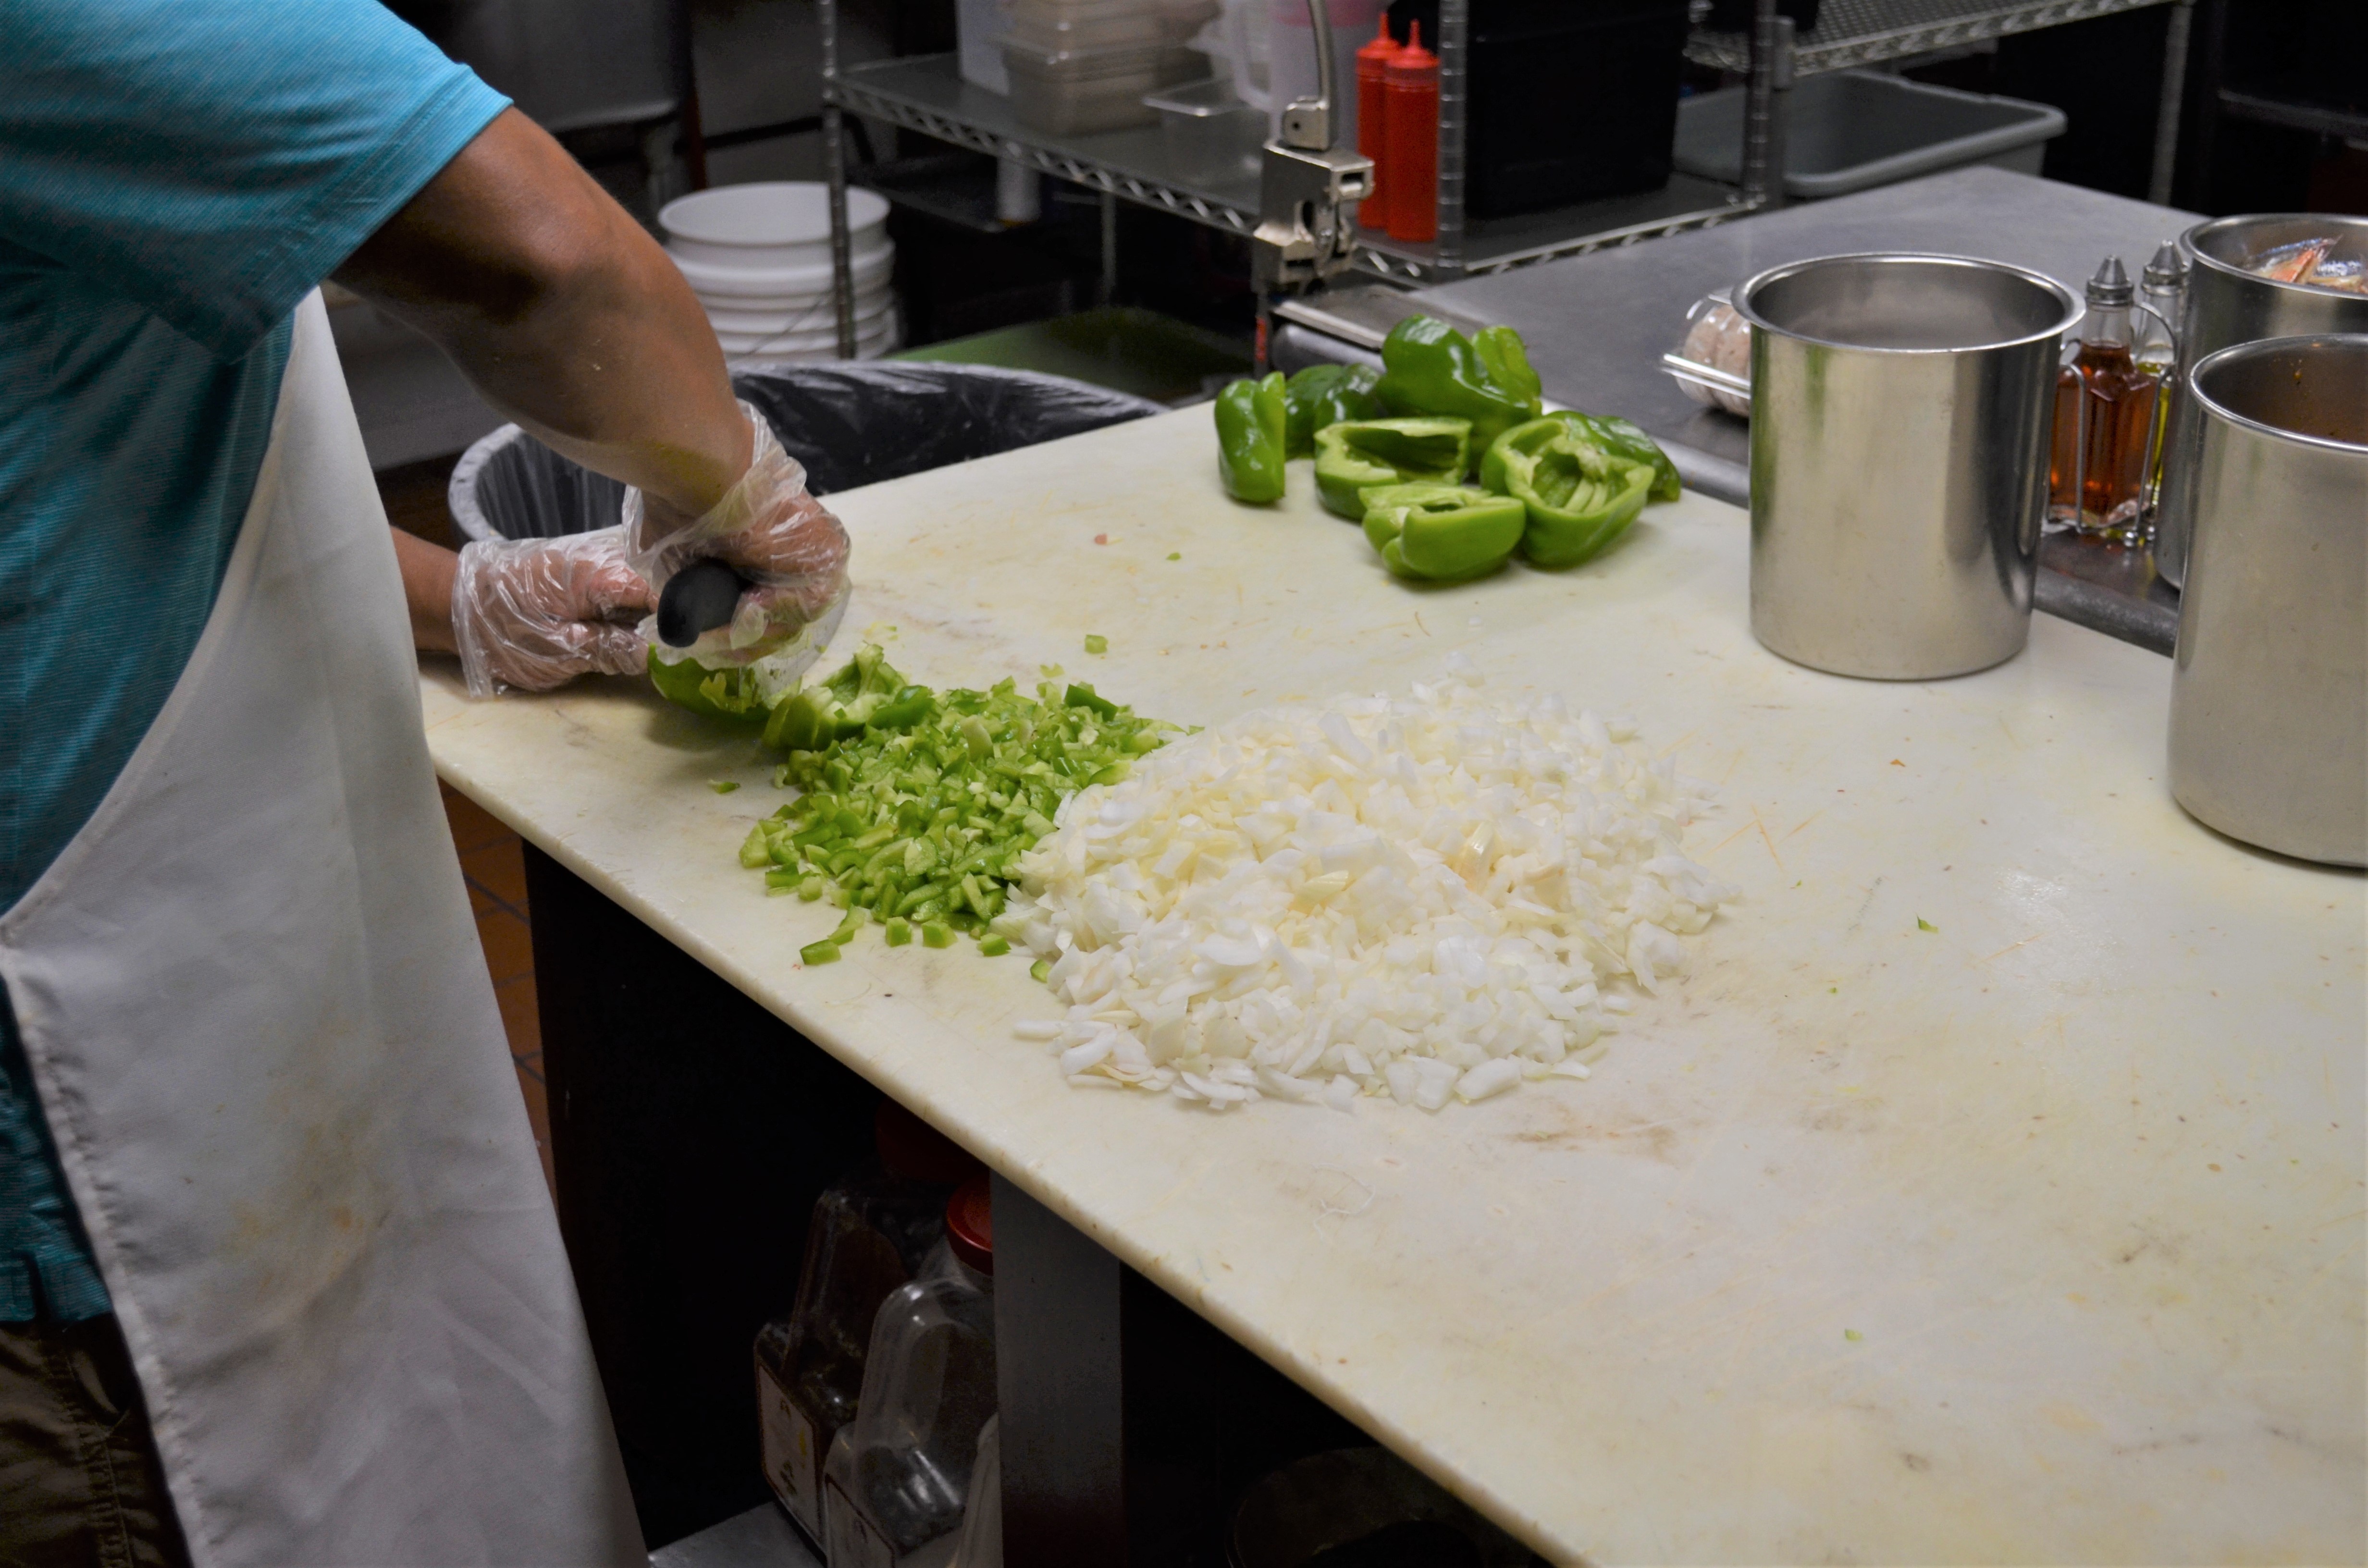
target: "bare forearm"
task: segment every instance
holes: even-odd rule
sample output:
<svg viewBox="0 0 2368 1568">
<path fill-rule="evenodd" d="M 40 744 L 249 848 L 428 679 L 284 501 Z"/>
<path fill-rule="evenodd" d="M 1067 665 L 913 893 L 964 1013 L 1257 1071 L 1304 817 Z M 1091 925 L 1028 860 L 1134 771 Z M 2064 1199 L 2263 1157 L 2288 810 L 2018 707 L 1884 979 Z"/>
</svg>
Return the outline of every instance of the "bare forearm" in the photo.
<svg viewBox="0 0 2368 1568">
<path fill-rule="evenodd" d="M 455 553 L 396 528 L 391 530 L 401 574 L 415 645 L 419 652 L 456 652 L 451 619 L 452 590 L 458 558 Z"/>
<path fill-rule="evenodd" d="M 337 279 L 435 339 L 492 404 L 577 463 L 637 486 L 680 514 L 695 515 L 712 506 L 747 466 L 750 433 L 734 403 L 720 349 L 694 296 L 662 250 L 546 135 L 513 109 L 506 112 L 337 272 Z"/>
</svg>

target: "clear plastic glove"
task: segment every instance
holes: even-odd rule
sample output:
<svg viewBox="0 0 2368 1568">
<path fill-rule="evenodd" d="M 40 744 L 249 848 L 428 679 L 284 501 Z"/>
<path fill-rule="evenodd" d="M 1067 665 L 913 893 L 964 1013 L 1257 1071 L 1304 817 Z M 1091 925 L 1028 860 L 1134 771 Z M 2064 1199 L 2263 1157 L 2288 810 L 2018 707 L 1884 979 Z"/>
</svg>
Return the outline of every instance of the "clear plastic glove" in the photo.
<svg viewBox="0 0 2368 1568">
<path fill-rule="evenodd" d="M 638 624 L 655 605 L 655 593 L 628 562 L 623 527 L 558 538 L 472 542 L 460 552 L 450 608 L 453 631 L 471 697 L 490 699 L 507 687 L 545 691 L 586 673 L 638 674 L 645 668 L 648 644 Z"/>
<path fill-rule="evenodd" d="M 649 581 L 655 598 L 675 574 L 692 562 L 714 557 L 734 567 L 755 585 L 741 597 L 731 623 L 704 633 L 684 654 L 712 669 L 751 665 L 784 648 L 841 597 L 846 585 L 848 541 L 841 523 L 806 491 L 804 467 L 782 449 L 765 419 L 746 402 L 740 403 L 753 433 L 752 459 L 746 473 L 712 510 L 687 523 L 663 507 L 651 506 L 638 489 L 627 490 L 622 513 L 630 563 Z M 654 620 L 643 627 L 644 637 L 655 638 Z"/>
</svg>

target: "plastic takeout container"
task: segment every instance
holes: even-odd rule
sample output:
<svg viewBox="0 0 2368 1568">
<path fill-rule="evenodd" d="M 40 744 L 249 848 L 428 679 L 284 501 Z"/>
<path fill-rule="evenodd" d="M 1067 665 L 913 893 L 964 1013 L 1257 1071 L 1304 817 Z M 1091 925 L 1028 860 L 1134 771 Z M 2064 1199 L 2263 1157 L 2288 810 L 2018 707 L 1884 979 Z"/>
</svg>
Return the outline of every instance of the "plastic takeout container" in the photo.
<svg viewBox="0 0 2368 1568">
<path fill-rule="evenodd" d="M 668 202 L 658 214 L 670 250 L 677 258 L 725 267 L 781 269 L 830 264 L 830 222 L 827 187 L 816 181 L 772 181 L 718 187 Z M 872 191 L 853 187 L 847 191 L 849 231 L 859 249 L 875 243 L 870 233 L 883 228 L 889 209 L 886 200 Z"/>
<path fill-rule="evenodd" d="M 1268 124 L 1266 112 L 1235 97 L 1229 83 L 1213 79 L 1173 87 L 1144 97 L 1145 105 L 1158 114 L 1169 163 L 1178 177 L 1190 184 L 1215 185 L 1257 178 Z"/>
<path fill-rule="evenodd" d="M 1175 41 L 1158 6 L 1141 0 L 1014 0 L 1007 40 L 1044 53 L 1122 48 L 1151 48 Z"/>
<path fill-rule="evenodd" d="M 1807 199 L 1837 197 L 1965 165 L 1987 165 L 2037 175 L 2046 144 L 2068 124 L 2061 109 L 2024 100 L 1973 94 L 1871 72 L 1841 71 L 1801 78 L 1790 92 L 1782 189 L 1788 197 Z M 1672 163 L 1685 173 L 1731 182 L 1740 179 L 1746 89 L 1736 86 L 1685 98 L 1679 101 Z"/>
<path fill-rule="evenodd" d="M 1678 348 L 1663 356 L 1662 368 L 1679 382 L 1681 392 L 1694 402 L 1747 418 L 1750 415 L 1751 326 L 1732 306 L 1730 290 L 1722 290 L 1700 299 L 1686 312 L 1687 330 Z"/>
<path fill-rule="evenodd" d="M 1145 96 L 1198 75 L 1206 69 L 1201 55 L 1167 44 L 1140 48 L 1046 51 L 1031 49 L 1007 38 L 1002 44 L 1011 85 L 1014 113 L 1023 126 L 1048 134 L 1071 136 L 1154 124 L 1158 115 L 1144 102 Z"/>
</svg>

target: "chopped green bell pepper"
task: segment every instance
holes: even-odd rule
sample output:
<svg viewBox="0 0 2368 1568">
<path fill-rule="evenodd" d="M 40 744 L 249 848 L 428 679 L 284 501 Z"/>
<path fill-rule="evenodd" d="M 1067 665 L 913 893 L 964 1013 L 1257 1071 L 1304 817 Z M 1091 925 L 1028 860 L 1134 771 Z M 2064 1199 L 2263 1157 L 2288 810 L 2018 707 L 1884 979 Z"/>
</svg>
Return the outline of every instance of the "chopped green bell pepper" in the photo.
<svg viewBox="0 0 2368 1568">
<path fill-rule="evenodd" d="M 1400 322 L 1388 335 L 1382 349 L 1385 370 L 1375 391 L 1393 414 L 1462 417 L 1472 423 L 1472 455 L 1478 456 L 1505 428 L 1538 416 L 1543 408 L 1541 381 L 1528 361 L 1520 335 L 1508 327 L 1489 327 L 1471 338 L 1436 318 L 1416 315 Z"/>
<path fill-rule="evenodd" d="M 1527 518 L 1520 501 L 1471 487 L 1432 482 L 1372 487 L 1365 493 L 1364 531 L 1390 571 L 1402 577 L 1444 582 L 1462 581 L 1486 574 L 1502 564 L 1520 541 Z"/>
<path fill-rule="evenodd" d="M 1416 482 L 1452 483 L 1462 478 L 1469 460 L 1470 422 L 1460 418 L 1398 418 L 1337 423 L 1317 433 L 1315 472 L 1319 497 L 1326 508 L 1344 517 L 1360 520 L 1367 511 L 1360 498 L 1361 491 L 1376 486 Z"/>
<path fill-rule="evenodd" d="M 1524 553 L 1538 565 L 1550 568 L 1574 566 L 1594 556 L 1622 534 L 1643 508 L 1656 478 L 1652 464 L 1610 454 L 1597 442 L 1587 418 L 1550 415 L 1507 430 L 1497 438 L 1482 460 L 1482 480 L 1486 488 L 1520 502 L 1528 518 L 1521 543 Z"/>
<path fill-rule="evenodd" d="M 1301 459 L 1314 455 L 1316 432 L 1337 423 L 1379 419 L 1388 412 L 1373 391 L 1382 373 L 1370 366 L 1325 364 L 1307 367 L 1291 377 L 1285 386 L 1287 424 L 1286 456 Z"/>
<path fill-rule="evenodd" d="M 884 712 L 903 722 L 891 727 L 908 728 L 928 715 L 927 706 L 906 716 L 916 698 L 924 704 L 932 699 L 927 688 L 907 687 L 899 673 L 886 663 L 878 647 L 866 643 L 845 667 L 824 682 L 791 693 L 774 708 L 764 730 L 763 744 L 777 750 L 816 751 L 839 738 L 857 733 Z"/>
<path fill-rule="evenodd" d="M 1283 495 L 1287 427 L 1284 377 L 1278 371 L 1259 381 L 1240 380 L 1229 384 L 1218 396 L 1213 412 L 1218 437 L 1220 472 L 1228 494 L 1237 500 L 1253 503 L 1275 502 Z"/>
</svg>

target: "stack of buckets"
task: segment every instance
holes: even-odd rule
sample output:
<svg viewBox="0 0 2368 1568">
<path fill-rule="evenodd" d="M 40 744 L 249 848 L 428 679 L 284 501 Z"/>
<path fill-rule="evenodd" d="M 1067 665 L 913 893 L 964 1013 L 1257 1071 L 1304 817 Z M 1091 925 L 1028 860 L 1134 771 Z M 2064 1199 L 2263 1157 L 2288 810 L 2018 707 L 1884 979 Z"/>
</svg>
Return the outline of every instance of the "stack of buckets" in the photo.
<svg viewBox="0 0 2368 1568">
<path fill-rule="evenodd" d="M 838 357 L 826 186 L 816 182 L 758 182 L 712 188 L 669 202 L 658 215 L 666 249 L 699 298 L 728 360 L 737 363 L 825 360 Z M 894 249 L 884 230 L 889 204 L 874 192 L 852 187 L 848 193 L 858 358 L 875 358 L 897 346 L 899 326 L 891 283 Z"/>
</svg>

